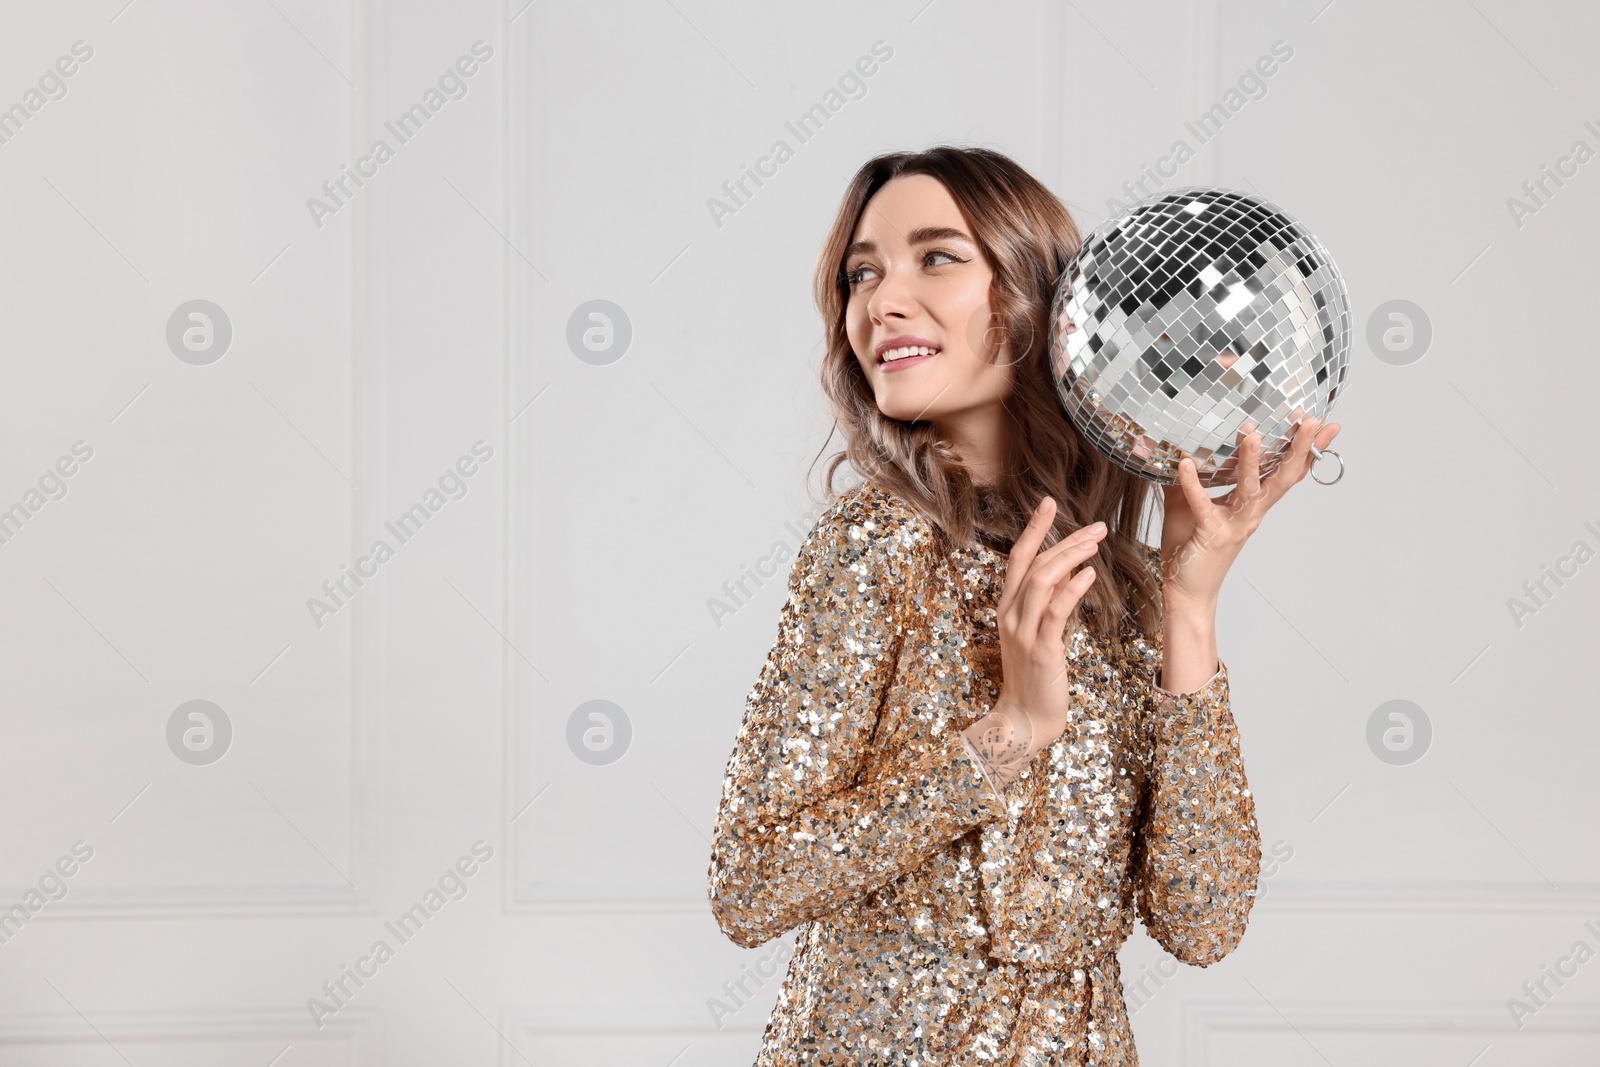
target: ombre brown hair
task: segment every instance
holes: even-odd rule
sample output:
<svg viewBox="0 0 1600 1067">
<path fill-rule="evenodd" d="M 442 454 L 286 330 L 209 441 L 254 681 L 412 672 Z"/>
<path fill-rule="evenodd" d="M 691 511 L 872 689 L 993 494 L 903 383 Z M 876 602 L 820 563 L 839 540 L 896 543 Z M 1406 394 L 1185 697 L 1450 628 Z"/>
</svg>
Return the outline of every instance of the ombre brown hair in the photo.
<svg viewBox="0 0 1600 1067">
<path fill-rule="evenodd" d="M 840 495 L 833 482 L 841 464 L 897 494 L 925 517 L 948 543 L 969 549 L 976 543 L 1007 553 L 1038 503 L 1048 494 L 1058 505 L 1046 546 L 1085 526 L 1104 519 L 1109 529 L 1093 561 L 1097 575 L 1080 606 L 1089 626 L 1115 644 L 1130 621 L 1152 636 L 1160 625 L 1159 577 L 1148 565 L 1138 531 L 1153 494 L 1149 483 L 1106 459 L 1071 424 L 1056 393 L 1049 361 L 1050 312 L 1057 281 L 1082 242 L 1079 230 L 1061 201 L 1009 157 L 989 149 L 940 146 L 925 151 L 888 153 L 867 161 L 851 180 L 820 255 L 814 278 L 814 296 L 826 327 L 822 382 L 846 448 L 827 463 L 823 485 L 830 499 Z M 867 202 L 896 176 L 931 175 L 950 192 L 993 274 L 988 341 L 1014 363 L 1012 392 L 1004 403 L 1011 429 L 1001 480 L 994 487 L 975 485 L 958 456 L 928 420 L 902 421 L 883 415 L 847 336 L 845 315 L 850 293 L 843 261 Z"/>
</svg>

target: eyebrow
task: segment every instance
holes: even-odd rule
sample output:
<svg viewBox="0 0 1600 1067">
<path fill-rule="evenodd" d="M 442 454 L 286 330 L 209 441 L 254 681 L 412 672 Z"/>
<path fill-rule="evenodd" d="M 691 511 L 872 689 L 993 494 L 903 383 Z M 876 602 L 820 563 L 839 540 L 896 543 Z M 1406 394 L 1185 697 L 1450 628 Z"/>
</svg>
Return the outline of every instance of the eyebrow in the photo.
<svg viewBox="0 0 1600 1067">
<path fill-rule="evenodd" d="M 939 240 L 957 239 L 972 243 L 972 239 L 964 232 L 956 228 L 945 226 L 928 226 L 913 230 L 907 237 L 907 241 L 911 246 Z M 878 251 L 878 245 L 870 240 L 860 240 L 849 245 L 845 251 L 844 257 L 845 261 L 857 254 L 871 253 Z"/>
</svg>

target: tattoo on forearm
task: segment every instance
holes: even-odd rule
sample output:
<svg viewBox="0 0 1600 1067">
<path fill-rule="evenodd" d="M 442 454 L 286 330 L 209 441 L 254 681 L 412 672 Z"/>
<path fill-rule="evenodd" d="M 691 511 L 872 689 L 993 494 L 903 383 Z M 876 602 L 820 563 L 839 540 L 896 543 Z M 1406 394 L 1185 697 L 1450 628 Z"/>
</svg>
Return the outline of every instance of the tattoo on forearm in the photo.
<svg viewBox="0 0 1600 1067">
<path fill-rule="evenodd" d="M 997 792 L 1014 779 L 1031 760 L 1035 753 L 1032 748 L 1033 730 L 1027 715 L 1017 709 L 1001 705 L 967 728 L 964 733 L 988 780 Z"/>
</svg>

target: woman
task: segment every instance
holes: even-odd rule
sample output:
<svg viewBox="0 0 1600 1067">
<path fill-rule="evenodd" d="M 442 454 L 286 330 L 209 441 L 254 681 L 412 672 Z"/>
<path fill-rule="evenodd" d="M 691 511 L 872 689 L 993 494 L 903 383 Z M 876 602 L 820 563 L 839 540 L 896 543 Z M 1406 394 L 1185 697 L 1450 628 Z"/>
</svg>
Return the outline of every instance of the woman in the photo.
<svg viewBox="0 0 1600 1067">
<path fill-rule="evenodd" d="M 1053 287 L 1081 239 L 1061 202 L 1008 158 L 990 151 L 946 147 L 874 158 L 854 176 L 818 264 L 815 293 L 828 332 L 823 378 L 847 447 L 827 468 L 828 488 L 845 459 L 864 481 L 836 498 L 797 553 L 776 641 L 749 696 L 722 790 L 708 880 L 713 913 L 726 936 L 747 948 L 801 927 L 757 1064 L 1137 1064 L 1115 957 L 1136 916 L 1175 957 L 1203 967 L 1226 956 L 1243 936 L 1256 884 L 1261 846 L 1215 638 L 1215 607 L 1225 573 L 1270 506 L 1310 469 L 1309 446 L 1328 447 L 1339 426 L 1304 421 L 1274 475 L 1259 478 L 1260 434 L 1243 439 L 1236 487 L 1213 502 L 1188 457 L 1165 494 L 1160 553 L 1138 540 L 1151 485 L 1106 460 L 1070 426 L 1053 391 L 1046 342 Z"/>
</svg>

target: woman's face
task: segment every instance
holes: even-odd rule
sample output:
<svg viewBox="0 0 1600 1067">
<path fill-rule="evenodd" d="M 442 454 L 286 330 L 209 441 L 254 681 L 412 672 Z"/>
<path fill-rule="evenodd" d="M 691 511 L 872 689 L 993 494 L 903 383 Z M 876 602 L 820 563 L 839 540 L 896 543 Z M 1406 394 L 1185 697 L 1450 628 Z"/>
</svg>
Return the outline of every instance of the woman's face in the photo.
<svg viewBox="0 0 1600 1067">
<path fill-rule="evenodd" d="M 898 177 L 884 184 L 866 205 L 843 264 L 850 286 L 845 325 L 853 350 L 875 394 L 877 406 L 888 417 L 902 421 L 929 420 L 937 425 L 992 406 L 996 411 L 1013 386 L 1012 358 L 996 320 L 992 330 L 989 296 L 993 272 L 984 259 L 957 204 L 939 179 L 920 174 Z"/>
</svg>

